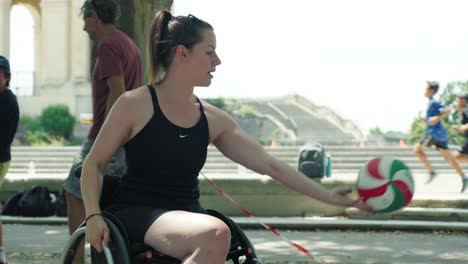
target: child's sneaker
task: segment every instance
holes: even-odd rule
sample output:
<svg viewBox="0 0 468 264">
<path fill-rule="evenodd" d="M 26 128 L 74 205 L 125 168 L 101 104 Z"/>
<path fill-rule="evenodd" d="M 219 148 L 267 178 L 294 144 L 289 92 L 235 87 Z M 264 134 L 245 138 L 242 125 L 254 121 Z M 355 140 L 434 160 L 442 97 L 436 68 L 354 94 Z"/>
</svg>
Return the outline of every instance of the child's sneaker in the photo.
<svg viewBox="0 0 468 264">
<path fill-rule="evenodd" d="M 431 171 L 429 174 L 429 177 L 426 183 L 427 184 L 431 182 L 436 178 L 437 174 L 435 171 Z"/>
<path fill-rule="evenodd" d="M 468 187 L 468 176 L 464 176 L 463 180 L 462 181 L 462 186 L 461 193 L 463 193 Z"/>
</svg>

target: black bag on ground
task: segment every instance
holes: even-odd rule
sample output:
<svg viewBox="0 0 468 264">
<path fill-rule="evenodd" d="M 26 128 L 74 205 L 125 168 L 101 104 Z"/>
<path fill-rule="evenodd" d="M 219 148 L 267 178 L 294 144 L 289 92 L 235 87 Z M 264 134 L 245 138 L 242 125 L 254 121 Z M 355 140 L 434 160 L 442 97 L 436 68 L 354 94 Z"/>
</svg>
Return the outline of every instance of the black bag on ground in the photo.
<svg viewBox="0 0 468 264">
<path fill-rule="evenodd" d="M 59 192 L 55 204 L 55 215 L 58 216 L 63 217 L 67 216 L 67 204 L 65 195 L 65 191 L 62 186 Z"/>
<path fill-rule="evenodd" d="M 323 178 L 327 173 L 327 164 L 328 158 L 325 152 L 324 147 L 321 143 L 315 142 L 309 142 L 304 145 L 300 150 L 298 160 L 298 170 L 310 178 Z"/>
<path fill-rule="evenodd" d="M 2 215 L 17 216 L 21 214 L 19 206 L 19 201 L 24 193 L 23 191 L 16 193 L 7 200 L 2 206 Z"/>
<path fill-rule="evenodd" d="M 50 216 L 54 215 L 55 210 L 55 206 L 47 186 L 33 186 L 32 189 L 25 191 L 18 203 L 21 215 L 24 216 L 40 217 L 41 216 Z"/>
</svg>

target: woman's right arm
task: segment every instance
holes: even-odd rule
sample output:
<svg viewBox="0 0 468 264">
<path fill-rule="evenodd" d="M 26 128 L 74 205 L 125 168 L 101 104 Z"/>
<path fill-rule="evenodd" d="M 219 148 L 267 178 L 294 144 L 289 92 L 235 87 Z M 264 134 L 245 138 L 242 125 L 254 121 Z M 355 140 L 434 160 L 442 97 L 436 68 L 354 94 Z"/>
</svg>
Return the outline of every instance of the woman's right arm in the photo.
<svg viewBox="0 0 468 264">
<path fill-rule="evenodd" d="M 109 232 L 107 226 L 100 215 L 101 211 L 99 204 L 101 189 L 101 177 L 107 164 L 117 149 L 127 142 L 130 136 L 135 120 L 135 111 L 129 111 L 129 109 L 135 110 L 133 97 L 127 94 L 122 94 L 111 109 L 88 155 L 84 161 L 81 178 L 81 190 L 85 208 L 86 218 L 90 217 L 87 222 L 86 235 L 86 240 L 100 252 L 102 251 L 101 244 L 101 239 L 107 244 L 109 241 Z"/>
</svg>

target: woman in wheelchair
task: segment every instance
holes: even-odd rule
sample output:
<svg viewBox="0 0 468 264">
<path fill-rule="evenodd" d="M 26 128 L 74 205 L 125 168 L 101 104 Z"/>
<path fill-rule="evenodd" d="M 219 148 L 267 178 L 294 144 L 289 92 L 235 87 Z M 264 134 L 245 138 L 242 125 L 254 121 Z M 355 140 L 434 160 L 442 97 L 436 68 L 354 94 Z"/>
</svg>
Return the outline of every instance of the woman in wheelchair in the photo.
<svg viewBox="0 0 468 264">
<path fill-rule="evenodd" d="M 110 210 L 125 227 L 130 241 L 144 243 L 165 255 L 178 259 L 185 264 L 200 263 L 223 264 L 230 249 L 231 233 L 225 222 L 208 214 L 199 202 L 198 175 L 206 160 L 208 144 L 212 143 L 227 157 L 260 174 L 265 174 L 297 191 L 327 203 L 343 206 L 354 206 L 361 209 L 369 210 L 362 202 L 348 198 L 348 190 L 330 192 L 291 167 L 266 153 L 263 148 L 245 133 L 227 113 L 197 98 L 193 92 L 195 86 L 206 87 L 210 85 L 216 68 L 221 62 L 216 52 L 216 39 L 212 26 L 206 22 L 191 15 L 173 17 L 169 11 L 165 10 L 156 13 L 151 26 L 148 47 L 149 75 L 150 85 L 124 93 L 113 106 L 83 166 L 81 181 L 82 194 L 86 211 L 86 239 L 98 252 L 102 252 L 101 242 L 109 243 L 109 229 L 103 218 L 99 203 L 101 186 L 100 177 L 106 164 L 116 149 L 124 145 L 129 173 L 123 177 L 115 192 Z"/>
</svg>

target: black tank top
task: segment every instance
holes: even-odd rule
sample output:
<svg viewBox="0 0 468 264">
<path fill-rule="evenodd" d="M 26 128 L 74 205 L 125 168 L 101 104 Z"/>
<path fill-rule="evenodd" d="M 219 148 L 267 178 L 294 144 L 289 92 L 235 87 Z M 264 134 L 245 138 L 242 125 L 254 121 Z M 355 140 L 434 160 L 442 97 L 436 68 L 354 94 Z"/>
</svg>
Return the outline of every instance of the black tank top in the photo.
<svg viewBox="0 0 468 264">
<path fill-rule="evenodd" d="M 199 210 L 200 206 L 198 201 L 199 195 L 198 176 L 206 160 L 209 137 L 208 122 L 202 104 L 197 97 L 200 108 L 201 115 L 197 124 L 190 128 L 179 127 L 167 119 L 162 112 L 153 86 L 149 85 L 148 87 L 151 94 L 154 112 L 150 120 L 140 132 L 124 145 L 128 169 L 128 173 L 123 177 L 119 188 L 114 198 L 115 203 L 146 205 L 158 208 L 186 210 L 190 211 Z"/>
</svg>

